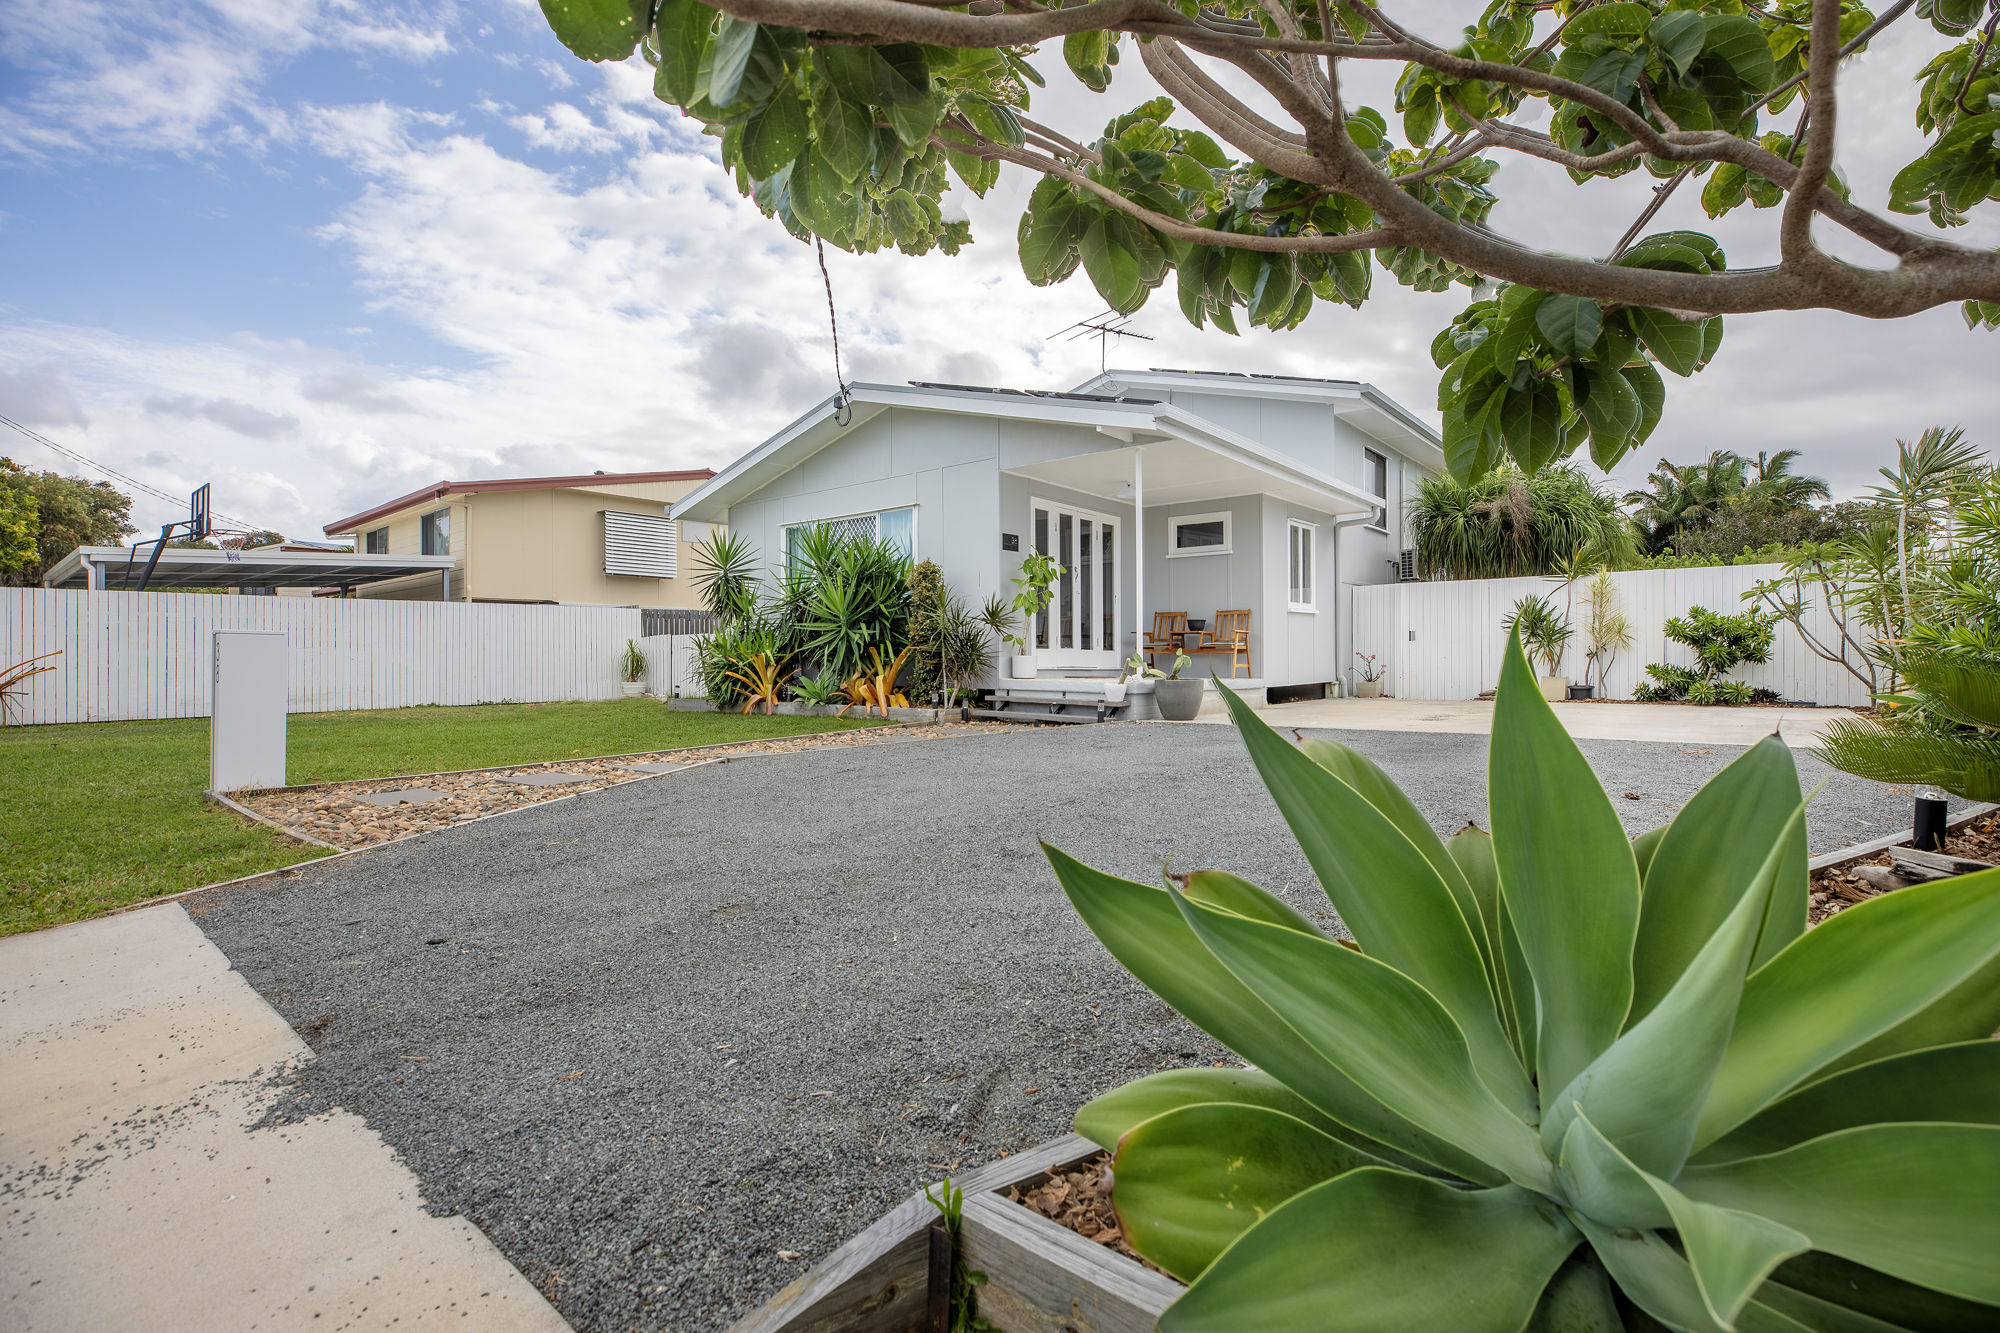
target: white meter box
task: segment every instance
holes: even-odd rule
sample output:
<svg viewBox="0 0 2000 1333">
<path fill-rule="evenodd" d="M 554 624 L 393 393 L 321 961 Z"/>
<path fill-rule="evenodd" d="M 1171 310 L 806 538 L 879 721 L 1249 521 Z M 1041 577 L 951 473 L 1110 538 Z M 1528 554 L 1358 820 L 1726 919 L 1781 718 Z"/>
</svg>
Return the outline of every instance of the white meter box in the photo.
<svg viewBox="0 0 2000 1333">
<path fill-rule="evenodd" d="M 278 631 L 216 631 L 214 635 L 210 790 L 221 792 L 285 786 L 289 656 L 287 634 Z"/>
</svg>

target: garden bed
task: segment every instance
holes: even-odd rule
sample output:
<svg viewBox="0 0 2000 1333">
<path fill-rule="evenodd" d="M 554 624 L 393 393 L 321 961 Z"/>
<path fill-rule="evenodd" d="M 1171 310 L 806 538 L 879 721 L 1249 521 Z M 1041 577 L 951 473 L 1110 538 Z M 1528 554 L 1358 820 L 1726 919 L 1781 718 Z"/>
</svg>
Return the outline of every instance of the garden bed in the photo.
<svg viewBox="0 0 2000 1333">
<path fill-rule="evenodd" d="M 681 762 L 689 766 L 805 749 L 929 740 L 987 730 L 1007 730 L 998 723 L 883 726 L 795 737 L 754 740 L 693 748 L 449 773 L 405 775 L 384 779 L 326 783 L 234 794 L 235 802 L 254 815 L 301 839 L 347 851 L 515 809 L 648 777 L 638 766 Z M 377 805 L 362 798 L 410 789 L 439 795 L 416 803 Z M 537 775 L 570 776 L 581 780 L 551 785 L 534 785 L 513 780 Z"/>
<path fill-rule="evenodd" d="M 1841 860 L 1822 857 L 1811 873 L 1809 919 L 1814 925 L 1853 905 L 1895 890 L 1883 888 L 1850 872 L 1859 866 L 1893 866 L 1894 853 L 1886 847 Z M 1948 856 L 2000 864 L 2000 811 L 1988 810 L 1949 827 L 1941 849 Z M 1902 834 L 1897 845 L 1908 845 L 1909 833 Z"/>
</svg>

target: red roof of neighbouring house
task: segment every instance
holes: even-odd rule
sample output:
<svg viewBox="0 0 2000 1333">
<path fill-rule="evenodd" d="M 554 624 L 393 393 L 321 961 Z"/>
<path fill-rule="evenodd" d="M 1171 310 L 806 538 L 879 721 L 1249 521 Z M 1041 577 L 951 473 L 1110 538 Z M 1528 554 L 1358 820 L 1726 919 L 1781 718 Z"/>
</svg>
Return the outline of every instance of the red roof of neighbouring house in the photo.
<svg viewBox="0 0 2000 1333">
<path fill-rule="evenodd" d="M 325 526 L 322 530 L 329 536 L 350 531 L 414 505 L 443 498 L 450 495 L 494 491 L 571 488 L 576 487 L 709 480 L 716 474 L 710 469 L 618 473 L 600 472 L 577 476 L 518 478 L 460 481 L 442 481 Z"/>
</svg>

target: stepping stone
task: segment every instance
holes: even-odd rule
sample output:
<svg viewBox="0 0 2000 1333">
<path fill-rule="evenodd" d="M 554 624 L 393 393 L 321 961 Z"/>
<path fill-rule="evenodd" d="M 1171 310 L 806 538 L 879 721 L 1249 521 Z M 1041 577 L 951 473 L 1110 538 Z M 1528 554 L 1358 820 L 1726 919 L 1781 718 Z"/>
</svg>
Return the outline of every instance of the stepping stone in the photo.
<svg viewBox="0 0 2000 1333">
<path fill-rule="evenodd" d="M 521 785 L 540 786 L 554 786 L 588 782 L 594 780 L 591 776 L 552 772 L 537 772 L 500 775 L 500 780 Z"/>
<path fill-rule="evenodd" d="M 680 771 L 690 765 L 684 762 L 654 762 L 628 765 L 621 766 L 628 771 L 640 772 L 652 774 L 664 774 Z"/>
<path fill-rule="evenodd" d="M 380 791 L 358 795 L 354 798 L 361 802 L 377 806 L 388 807 L 406 804 L 413 805 L 423 805 L 443 798 L 447 793 L 425 788 L 410 788 Z"/>
</svg>

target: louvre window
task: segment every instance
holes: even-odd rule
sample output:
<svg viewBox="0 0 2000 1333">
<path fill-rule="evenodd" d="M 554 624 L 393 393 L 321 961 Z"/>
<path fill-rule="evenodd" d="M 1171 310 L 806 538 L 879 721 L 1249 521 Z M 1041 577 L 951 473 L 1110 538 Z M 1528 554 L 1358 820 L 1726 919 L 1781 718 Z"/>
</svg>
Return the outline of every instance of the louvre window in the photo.
<svg viewBox="0 0 2000 1333">
<path fill-rule="evenodd" d="M 607 510 L 603 512 L 604 526 L 604 570 L 607 575 L 656 578 L 677 578 L 678 523 L 663 516 Z"/>
</svg>

